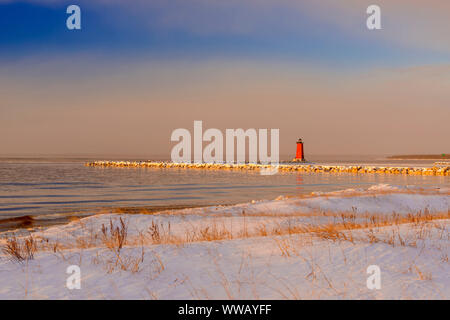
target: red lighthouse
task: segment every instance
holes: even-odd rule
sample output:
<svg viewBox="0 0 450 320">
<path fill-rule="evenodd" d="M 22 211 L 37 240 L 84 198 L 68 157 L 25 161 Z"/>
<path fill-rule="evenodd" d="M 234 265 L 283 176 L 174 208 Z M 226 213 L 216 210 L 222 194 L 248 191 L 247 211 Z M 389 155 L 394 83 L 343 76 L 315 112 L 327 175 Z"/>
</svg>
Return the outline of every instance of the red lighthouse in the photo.
<svg viewBox="0 0 450 320">
<path fill-rule="evenodd" d="M 294 160 L 295 161 L 305 161 L 304 152 L 304 146 L 301 138 L 297 140 L 297 143 L 296 156 Z"/>
</svg>

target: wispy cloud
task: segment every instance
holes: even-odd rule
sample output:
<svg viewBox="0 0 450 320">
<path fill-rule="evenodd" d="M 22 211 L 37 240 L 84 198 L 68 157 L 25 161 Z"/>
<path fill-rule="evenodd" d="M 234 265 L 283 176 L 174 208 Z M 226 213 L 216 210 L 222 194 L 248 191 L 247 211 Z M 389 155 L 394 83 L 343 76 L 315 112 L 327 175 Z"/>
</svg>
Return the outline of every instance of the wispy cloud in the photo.
<svg viewBox="0 0 450 320">
<path fill-rule="evenodd" d="M 281 151 L 284 155 L 292 152 L 294 143 L 299 135 L 307 140 L 309 153 L 437 153 L 446 152 L 450 146 L 445 138 L 450 135 L 450 128 L 447 124 L 450 114 L 449 107 L 450 65 L 441 65 L 393 69 L 377 69 L 362 71 L 352 71 L 326 68 L 289 62 L 215 60 L 191 62 L 155 61 L 129 63 L 106 69 L 92 64 L 92 71 L 88 73 L 85 59 L 69 61 L 53 59 L 33 66 L 31 61 L 23 68 L 0 78 L 0 141 L 3 153 L 117 153 L 118 149 L 122 154 L 170 154 L 170 133 L 177 127 L 191 128 L 193 121 L 201 119 L 207 128 L 279 128 L 281 133 Z"/>
<path fill-rule="evenodd" d="M 0 143 L 3 153 L 40 152 L 113 152 L 134 153 L 151 151 L 164 154 L 169 151 L 168 138 L 173 128 L 190 126 L 193 120 L 202 119 L 208 127 L 281 128 L 283 153 L 288 153 L 299 134 L 307 139 L 311 153 L 369 153 L 448 152 L 448 141 L 442 138 L 449 136 L 450 74 L 449 2 L 433 0 L 425 2 L 413 0 L 377 1 L 382 9 L 382 31 L 371 31 L 365 28 L 365 8 L 373 1 L 359 0 L 336 1 L 328 0 L 295 1 L 281 0 L 177 0 L 131 1 L 119 0 L 77 1 L 82 8 L 83 29 L 80 33 L 65 30 L 65 6 L 69 1 L 34 1 L 22 2 L 0 0 Z"/>
</svg>

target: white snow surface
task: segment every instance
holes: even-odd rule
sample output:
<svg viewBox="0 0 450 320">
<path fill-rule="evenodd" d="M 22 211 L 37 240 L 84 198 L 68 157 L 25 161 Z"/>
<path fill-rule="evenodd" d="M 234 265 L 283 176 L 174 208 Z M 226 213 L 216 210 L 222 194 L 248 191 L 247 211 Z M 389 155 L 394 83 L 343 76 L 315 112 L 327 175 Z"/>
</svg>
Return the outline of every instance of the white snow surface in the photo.
<svg viewBox="0 0 450 320">
<path fill-rule="evenodd" d="M 59 243 L 63 249 L 38 251 L 33 259 L 21 263 L 13 262 L 5 252 L 0 251 L 0 299 L 450 299 L 449 233 L 450 224 L 448 219 L 435 220 L 425 225 L 405 224 L 374 228 L 371 232 L 378 241 L 367 241 L 367 230 L 351 230 L 352 241 L 322 238 L 306 233 L 271 235 L 264 236 L 255 232 L 263 225 L 270 229 L 291 225 L 319 225 L 337 221 L 326 214 L 343 212 L 356 214 L 356 221 L 366 214 L 386 215 L 429 214 L 444 214 L 450 211 L 449 189 L 422 190 L 413 187 L 401 188 L 385 185 L 377 185 L 365 190 L 351 189 L 328 193 L 317 193 L 304 197 L 285 197 L 230 206 L 216 206 L 165 211 L 154 214 L 107 214 L 95 215 L 60 226 L 55 226 L 34 232 L 32 237 L 48 243 Z M 180 238 L 214 227 L 230 232 L 234 237 L 211 241 L 197 241 L 181 243 L 139 243 L 140 236 L 148 237 L 152 223 Z M 118 265 L 116 253 L 104 246 L 100 240 L 102 225 L 109 226 L 110 220 L 117 226 L 120 217 L 127 223 L 129 241 L 120 252 L 121 262 L 139 261 L 137 270 L 123 270 Z M 66 271 L 71 264 L 81 268 L 81 289 L 67 289 L 66 282 L 69 276 Z M 375 264 L 381 269 L 381 289 L 369 289 L 366 284 L 368 276 L 367 267 Z M 73 246 L 81 240 L 92 243 L 88 246 Z M 0 244 L 4 245 L 10 233 L 4 233 Z M 242 237 L 243 232 L 248 232 L 250 236 Z"/>
</svg>

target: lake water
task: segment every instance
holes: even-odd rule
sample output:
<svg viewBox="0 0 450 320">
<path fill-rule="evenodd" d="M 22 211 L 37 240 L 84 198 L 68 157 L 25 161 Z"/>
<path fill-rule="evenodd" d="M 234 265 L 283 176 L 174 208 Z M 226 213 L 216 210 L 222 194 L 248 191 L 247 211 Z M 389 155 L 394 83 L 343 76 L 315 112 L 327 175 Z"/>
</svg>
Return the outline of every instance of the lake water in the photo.
<svg viewBox="0 0 450 320">
<path fill-rule="evenodd" d="M 349 188 L 367 187 L 374 184 L 385 183 L 393 185 L 417 185 L 427 187 L 450 187 L 450 177 L 436 176 L 379 175 L 281 173 L 271 176 L 264 176 L 256 172 L 170 169 L 128 168 L 113 168 L 85 167 L 85 159 L 71 160 L 29 159 L 25 160 L 3 159 L 0 162 L 0 222 L 19 217 L 32 217 L 51 222 L 57 222 L 71 214 L 92 214 L 117 208 L 145 207 L 151 210 L 193 206 L 205 206 L 215 204 L 232 204 L 261 199 L 273 199 L 280 195 L 293 195 L 309 193 L 313 191 L 331 191 Z M 391 163 L 400 166 L 401 162 Z M 375 161 L 377 166 L 383 164 Z M 431 163 L 423 163 L 419 165 L 428 165 Z"/>
</svg>

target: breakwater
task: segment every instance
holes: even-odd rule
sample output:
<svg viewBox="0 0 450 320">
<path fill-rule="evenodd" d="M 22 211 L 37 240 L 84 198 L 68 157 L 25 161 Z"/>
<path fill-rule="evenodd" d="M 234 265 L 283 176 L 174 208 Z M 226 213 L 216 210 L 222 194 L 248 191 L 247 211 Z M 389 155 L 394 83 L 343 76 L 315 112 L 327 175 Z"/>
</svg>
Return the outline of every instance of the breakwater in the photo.
<svg viewBox="0 0 450 320">
<path fill-rule="evenodd" d="M 299 164 L 295 163 L 283 163 L 278 165 L 278 170 L 285 172 L 295 171 L 313 173 L 343 173 L 366 174 L 394 174 L 417 175 L 425 175 L 450 176 L 450 166 L 418 167 L 366 166 L 358 165 L 348 166 L 332 165 Z M 180 163 L 164 162 L 142 161 L 94 161 L 86 163 L 86 166 L 103 167 L 121 167 L 144 168 L 167 168 L 190 169 L 217 170 L 258 170 L 275 168 L 275 165 L 252 164 L 253 163 L 239 164 L 201 163 Z"/>
</svg>

